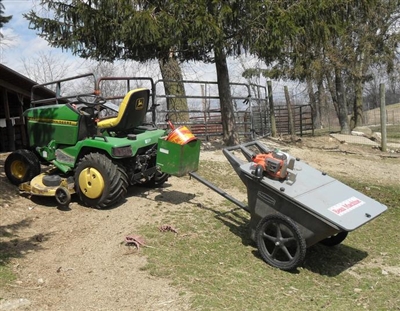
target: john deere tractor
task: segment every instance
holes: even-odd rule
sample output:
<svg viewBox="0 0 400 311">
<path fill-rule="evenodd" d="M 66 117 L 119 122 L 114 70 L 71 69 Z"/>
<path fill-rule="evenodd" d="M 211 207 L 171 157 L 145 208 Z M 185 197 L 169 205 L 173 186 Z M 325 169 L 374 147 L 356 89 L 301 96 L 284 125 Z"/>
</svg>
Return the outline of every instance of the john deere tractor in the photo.
<svg viewBox="0 0 400 311">
<path fill-rule="evenodd" d="M 52 83 L 57 85 L 55 97 L 50 100 L 35 100 L 32 94 L 32 104 L 41 106 L 33 107 L 25 111 L 29 146 L 11 153 L 7 158 L 4 166 L 6 175 L 12 184 L 19 185 L 20 190 L 28 192 L 34 195 L 54 196 L 60 205 L 68 205 L 71 199 L 71 194 L 76 193 L 85 205 L 98 208 L 106 208 L 118 203 L 124 198 L 128 185 L 160 186 L 168 179 L 169 174 L 161 171 L 157 161 L 158 142 L 168 135 L 167 130 L 157 129 L 154 123 L 155 106 L 152 94 L 148 88 L 139 88 L 128 90 L 119 105 L 118 111 L 111 111 L 108 100 L 98 95 L 98 82 L 95 83 L 96 89 L 90 93 L 64 97 L 58 96 L 60 80 L 35 87 L 44 87 Z M 115 113 L 112 117 L 100 118 L 102 110 Z M 146 115 L 149 111 L 153 114 L 152 122 L 145 123 Z M 47 165 L 48 169 L 41 173 L 43 165 Z"/>
</svg>

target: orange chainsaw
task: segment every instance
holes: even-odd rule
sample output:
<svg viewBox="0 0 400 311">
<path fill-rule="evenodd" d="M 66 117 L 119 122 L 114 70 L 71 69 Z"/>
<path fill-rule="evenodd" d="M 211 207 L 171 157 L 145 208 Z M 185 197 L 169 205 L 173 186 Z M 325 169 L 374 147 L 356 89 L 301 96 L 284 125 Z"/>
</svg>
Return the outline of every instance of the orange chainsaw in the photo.
<svg viewBox="0 0 400 311">
<path fill-rule="evenodd" d="M 270 152 L 261 154 L 256 154 L 252 156 L 252 161 L 257 164 L 262 166 L 264 173 L 273 178 L 280 179 L 284 179 L 288 176 L 287 167 L 288 156 L 284 153 L 275 151 Z"/>
</svg>

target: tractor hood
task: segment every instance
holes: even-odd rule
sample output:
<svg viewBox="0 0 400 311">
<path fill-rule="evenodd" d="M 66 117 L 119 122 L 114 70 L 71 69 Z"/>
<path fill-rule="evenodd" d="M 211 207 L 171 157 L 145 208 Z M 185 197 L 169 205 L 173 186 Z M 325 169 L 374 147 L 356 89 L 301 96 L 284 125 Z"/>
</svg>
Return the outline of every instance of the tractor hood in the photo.
<svg viewBox="0 0 400 311">
<path fill-rule="evenodd" d="M 57 105 L 52 105 L 32 108 L 25 111 L 24 115 L 27 119 L 27 127 L 30 145 L 31 146 L 45 146 L 51 141 L 55 141 L 56 144 L 62 144 L 71 145 L 75 144 L 78 139 L 79 131 L 79 124 L 80 116 L 78 112 L 69 105 L 63 104 L 59 104 Z"/>
</svg>

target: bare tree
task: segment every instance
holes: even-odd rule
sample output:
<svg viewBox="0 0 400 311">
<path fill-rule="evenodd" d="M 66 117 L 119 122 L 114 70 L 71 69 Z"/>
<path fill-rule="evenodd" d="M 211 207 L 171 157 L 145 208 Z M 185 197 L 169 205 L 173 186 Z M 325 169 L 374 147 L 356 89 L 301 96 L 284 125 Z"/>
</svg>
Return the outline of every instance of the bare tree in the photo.
<svg viewBox="0 0 400 311">
<path fill-rule="evenodd" d="M 67 57 L 61 57 L 60 55 L 56 55 L 52 52 L 38 52 L 37 54 L 28 58 L 22 58 L 23 69 L 23 73 L 29 78 L 38 83 L 44 83 L 64 78 L 70 67 L 67 60 Z"/>
</svg>

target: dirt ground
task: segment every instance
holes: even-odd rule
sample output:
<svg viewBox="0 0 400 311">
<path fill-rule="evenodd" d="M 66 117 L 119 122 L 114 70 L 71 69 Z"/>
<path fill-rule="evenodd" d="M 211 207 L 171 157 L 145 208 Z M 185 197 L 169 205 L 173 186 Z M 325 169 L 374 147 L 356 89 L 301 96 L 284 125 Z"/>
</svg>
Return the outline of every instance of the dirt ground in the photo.
<svg viewBox="0 0 400 311">
<path fill-rule="evenodd" d="M 82 207 L 74 198 L 68 209 L 57 208 L 54 198 L 27 197 L 19 195 L 17 189 L 9 183 L 4 174 L 3 165 L 6 154 L 0 154 L 0 187 L 1 191 L 0 208 L 0 247 L 5 251 L 20 254 L 11 259 L 10 265 L 18 277 L 13 283 L 0 286 L 0 310 L 175 310 L 190 310 L 190 292 L 170 285 L 172 280 L 155 278 L 142 268 L 146 265 L 146 257 L 135 248 L 126 246 L 124 241 L 126 236 L 137 234 L 138 228 L 144 224 L 154 225 L 154 230 L 158 230 L 164 215 L 178 209 L 186 208 L 207 199 L 217 201 L 223 199 L 220 195 L 208 189 L 198 182 L 187 177 L 177 178 L 172 176 L 161 189 L 131 188 L 124 203 L 112 209 L 106 210 L 99 210 Z M 266 144 L 279 148 L 323 171 L 338 176 L 354 176 L 362 181 L 373 181 L 374 185 L 382 185 L 400 182 L 399 152 L 395 148 L 387 153 L 382 153 L 379 149 L 357 145 L 344 144 L 330 137 L 304 138 L 293 143 L 280 140 L 263 140 Z M 203 144 L 201 159 L 220 161 L 226 161 L 220 149 L 210 144 Z M 197 197 L 196 193 L 205 193 Z"/>
</svg>

